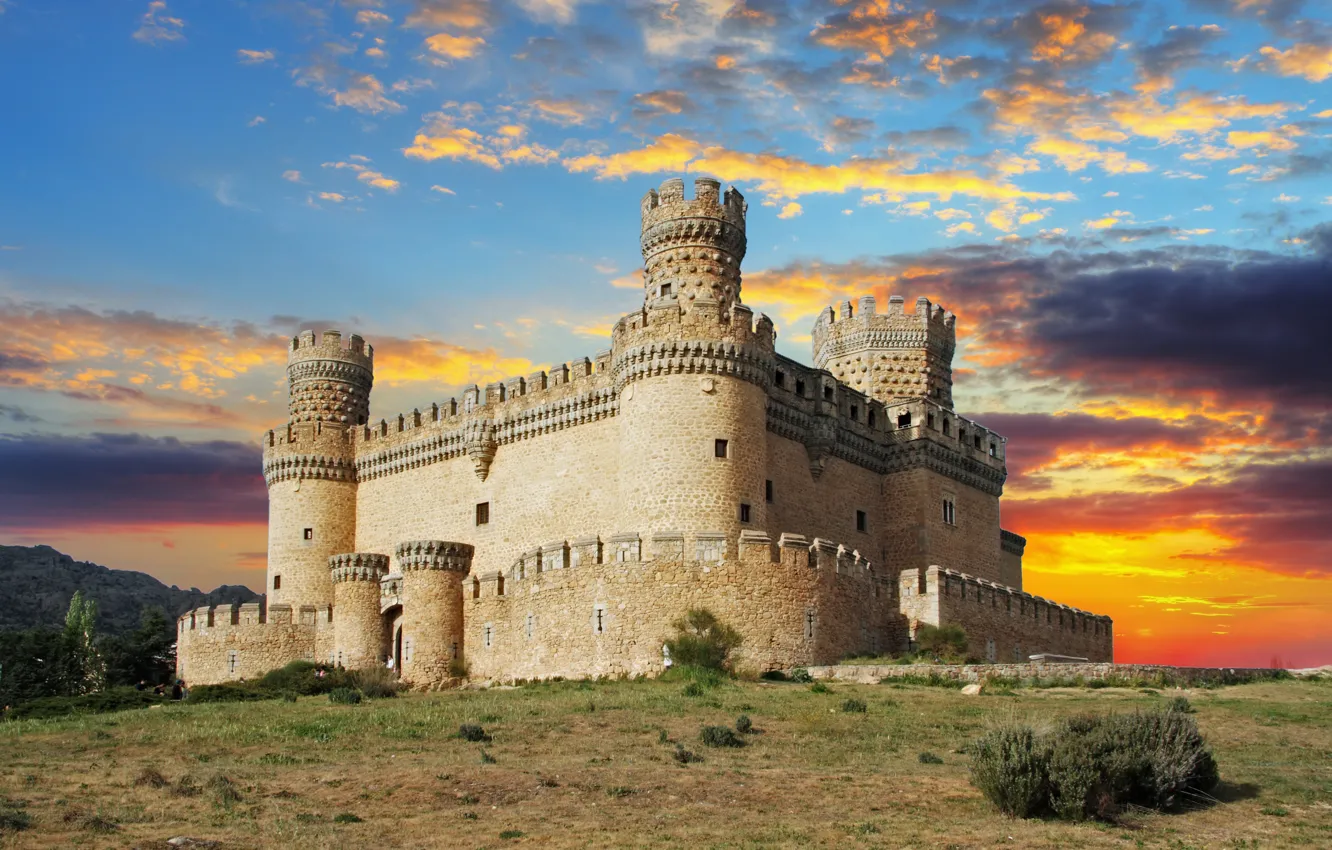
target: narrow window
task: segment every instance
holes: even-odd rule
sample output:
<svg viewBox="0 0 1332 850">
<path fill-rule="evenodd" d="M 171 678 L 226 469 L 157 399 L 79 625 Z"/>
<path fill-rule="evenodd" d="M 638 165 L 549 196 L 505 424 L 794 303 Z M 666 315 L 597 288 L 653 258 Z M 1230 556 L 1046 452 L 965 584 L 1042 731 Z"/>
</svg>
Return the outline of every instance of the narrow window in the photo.
<svg viewBox="0 0 1332 850">
<path fill-rule="evenodd" d="M 898 413 L 898 428 L 906 428 L 911 426 L 911 412 L 909 410 Z"/>
<path fill-rule="evenodd" d="M 992 457 L 997 457 L 997 445 L 995 442 L 991 442 L 989 446 L 989 455 Z"/>
<path fill-rule="evenodd" d="M 313 528 L 305 528 L 303 531 L 303 539 L 309 541 L 313 539 Z"/>
<path fill-rule="evenodd" d="M 672 283 L 661 284 L 660 291 L 660 297 L 667 298 L 672 295 Z"/>
<path fill-rule="evenodd" d="M 723 459 L 728 457 L 728 441 L 724 439 L 715 439 L 714 452 L 716 458 Z"/>
<path fill-rule="evenodd" d="M 876 416 L 875 411 L 871 409 L 867 414 L 867 423 L 869 427 L 873 428 L 876 424 Z"/>
<path fill-rule="evenodd" d="M 235 650 L 229 650 L 227 656 L 228 674 L 235 674 L 238 664 L 238 652 Z"/>
<path fill-rule="evenodd" d="M 273 582 L 273 589 L 276 590 L 281 588 L 281 574 L 277 575 L 274 575 Z"/>
<path fill-rule="evenodd" d="M 803 398 L 805 395 L 805 383 L 802 379 L 797 379 L 795 383 L 795 393 Z"/>
<path fill-rule="evenodd" d="M 944 418 L 942 424 L 942 432 L 946 437 L 951 435 L 950 421 L 946 418 Z"/>
<path fill-rule="evenodd" d="M 806 638 L 812 640 L 814 636 L 815 614 L 813 610 L 809 609 L 806 613 Z"/>
<path fill-rule="evenodd" d="M 476 504 L 475 513 L 475 518 L 477 526 L 488 524 L 490 519 L 490 509 L 488 501 Z"/>
<path fill-rule="evenodd" d="M 742 503 L 739 509 L 739 519 L 741 523 L 749 523 L 751 514 L 751 505 Z"/>
<path fill-rule="evenodd" d="M 472 584 L 472 598 L 476 599 L 480 598 L 480 593 L 481 587 L 479 578 L 474 577 Z"/>
<path fill-rule="evenodd" d="M 953 499 L 945 497 L 942 502 L 943 520 L 946 524 L 955 525 L 955 503 Z"/>
<path fill-rule="evenodd" d="M 958 438 L 960 442 L 966 443 L 967 438 L 967 430 L 964 428 L 959 428 Z"/>
<path fill-rule="evenodd" d="M 497 577 L 496 586 L 497 596 L 505 596 L 505 580 L 503 575 L 498 575 Z"/>
<path fill-rule="evenodd" d="M 484 624 L 484 646 L 488 648 L 492 646 L 492 628 L 490 624 Z"/>
<path fill-rule="evenodd" d="M 604 608 L 598 606 L 595 610 L 595 634 L 604 634 Z"/>
<path fill-rule="evenodd" d="M 977 434 L 974 437 L 974 447 L 978 450 L 982 448 L 982 439 L 981 435 Z"/>
<path fill-rule="evenodd" d="M 528 613 L 526 619 L 526 636 L 528 640 L 532 639 L 534 631 L 534 616 L 532 613 Z"/>
<path fill-rule="evenodd" d="M 772 503 L 774 499 L 774 486 L 772 480 L 765 480 L 765 501 L 768 503 Z"/>
<path fill-rule="evenodd" d="M 857 405 L 850 405 L 850 418 L 854 421 L 858 419 L 859 409 Z"/>
<path fill-rule="evenodd" d="M 935 429 L 935 421 L 934 414 L 931 412 L 927 414 L 927 426 L 931 429 Z"/>
<path fill-rule="evenodd" d="M 867 531 L 867 515 L 865 511 L 857 510 L 856 513 L 856 530 L 862 533 Z"/>
<path fill-rule="evenodd" d="M 833 400 L 834 392 L 833 387 L 829 386 L 824 386 L 824 398 L 829 401 Z"/>
<path fill-rule="evenodd" d="M 774 382 L 777 387 L 781 388 L 785 388 L 785 376 L 782 371 L 778 370 L 775 374 Z"/>
</svg>

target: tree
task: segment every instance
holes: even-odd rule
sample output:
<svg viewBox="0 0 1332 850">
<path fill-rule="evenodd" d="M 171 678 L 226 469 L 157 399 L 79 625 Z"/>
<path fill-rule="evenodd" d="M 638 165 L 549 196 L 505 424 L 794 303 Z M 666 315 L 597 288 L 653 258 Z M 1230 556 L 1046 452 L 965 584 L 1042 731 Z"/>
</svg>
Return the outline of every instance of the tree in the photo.
<svg viewBox="0 0 1332 850">
<path fill-rule="evenodd" d="M 172 677 L 175 665 L 175 626 L 157 606 L 147 606 L 142 609 L 140 626 L 134 631 L 123 635 L 102 637 L 98 644 L 106 663 L 106 680 L 109 685 L 133 685 L 143 681 L 153 685 L 167 681 Z"/>
<path fill-rule="evenodd" d="M 69 696 L 95 692 L 105 686 L 106 665 L 97 646 L 95 628 L 97 609 L 96 601 L 83 595 L 81 590 L 74 593 L 67 612 L 63 638 L 65 651 L 66 685 Z"/>
<path fill-rule="evenodd" d="M 742 637 L 736 630 L 722 623 L 708 609 L 691 609 L 673 624 L 678 636 L 665 642 L 673 663 L 681 665 L 721 670 L 729 668 L 729 654 L 741 645 Z"/>
<path fill-rule="evenodd" d="M 938 627 L 927 624 L 923 624 L 917 628 L 916 639 L 918 649 L 921 654 L 934 657 L 946 663 L 961 663 L 965 661 L 968 642 L 965 632 L 959 625 L 949 625 Z"/>
</svg>

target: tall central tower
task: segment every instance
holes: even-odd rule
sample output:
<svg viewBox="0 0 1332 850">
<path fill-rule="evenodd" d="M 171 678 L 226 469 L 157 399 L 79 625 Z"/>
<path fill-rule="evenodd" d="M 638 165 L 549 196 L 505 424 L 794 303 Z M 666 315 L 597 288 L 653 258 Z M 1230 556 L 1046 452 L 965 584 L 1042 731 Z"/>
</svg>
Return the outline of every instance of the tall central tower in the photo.
<svg viewBox="0 0 1332 850">
<path fill-rule="evenodd" d="M 741 194 L 731 187 L 722 199 L 719 181 L 709 178 L 696 178 L 694 200 L 685 200 L 683 179 L 672 178 L 663 182 L 658 190 L 649 190 L 643 199 L 641 245 L 645 266 L 644 281 L 646 302 L 676 298 L 683 312 L 690 313 L 698 302 L 716 302 L 719 313 L 729 314 L 732 307 L 740 303 L 741 263 L 746 251 L 745 219 L 747 205 Z"/>
</svg>

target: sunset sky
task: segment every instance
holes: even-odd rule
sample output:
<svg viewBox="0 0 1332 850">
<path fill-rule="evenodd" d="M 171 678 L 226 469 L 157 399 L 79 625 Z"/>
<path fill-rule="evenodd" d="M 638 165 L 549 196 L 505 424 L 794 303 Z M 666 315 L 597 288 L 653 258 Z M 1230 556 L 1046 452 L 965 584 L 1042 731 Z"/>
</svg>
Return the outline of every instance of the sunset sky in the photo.
<svg viewBox="0 0 1332 850">
<path fill-rule="evenodd" d="M 445 399 L 463 388 L 606 349 L 613 320 L 641 303 L 638 198 L 666 177 L 706 173 L 739 187 L 750 201 L 742 299 L 776 321 L 781 352 L 809 363 L 811 322 L 823 306 L 864 294 L 926 296 L 958 313 L 957 409 L 1010 438 L 1002 523 L 1027 538 L 1026 590 L 1115 618 L 1116 660 L 1255 666 L 1332 664 L 1332 71 L 1332 8 L 1315 0 L 1191 0 L 1118 3 L 848 0 L 414 0 L 0 0 L 0 459 L 0 544 L 50 544 L 78 558 L 149 573 L 180 586 L 263 585 L 267 513 L 258 435 L 285 420 L 285 340 L 304 327 L 360 332 L 376 347 L 375 419 Z"/>
</svg>

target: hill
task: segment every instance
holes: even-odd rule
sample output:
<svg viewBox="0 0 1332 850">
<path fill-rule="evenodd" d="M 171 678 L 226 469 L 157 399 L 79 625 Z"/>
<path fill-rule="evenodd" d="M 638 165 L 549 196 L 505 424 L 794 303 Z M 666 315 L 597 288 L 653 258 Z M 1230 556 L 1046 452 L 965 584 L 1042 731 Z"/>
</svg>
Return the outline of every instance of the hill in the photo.
<svg viewBox="0 0 1332 850">
<path fill-rule="evenodd" d="M 143 606 L 159 606 L 171 618 L 198 606 L 251 602 L 262 598 L 247 587 L 224 585 L 207 593 L 194 587 L 186 590 L 166 585 L 146 573 L 112 569 L 92 563 L 78 561 L 48 546 L 0 546 L 0 586 L 6 590 L 0 594 L 0 631 L 26 629 L 41 626 L 62 626 L 69 602 L 75 591 L 80 590 L 97 601 L 99 608 L 98 627 L 103 633 L 120 634 L 138 627 Z"/>
</svg>

